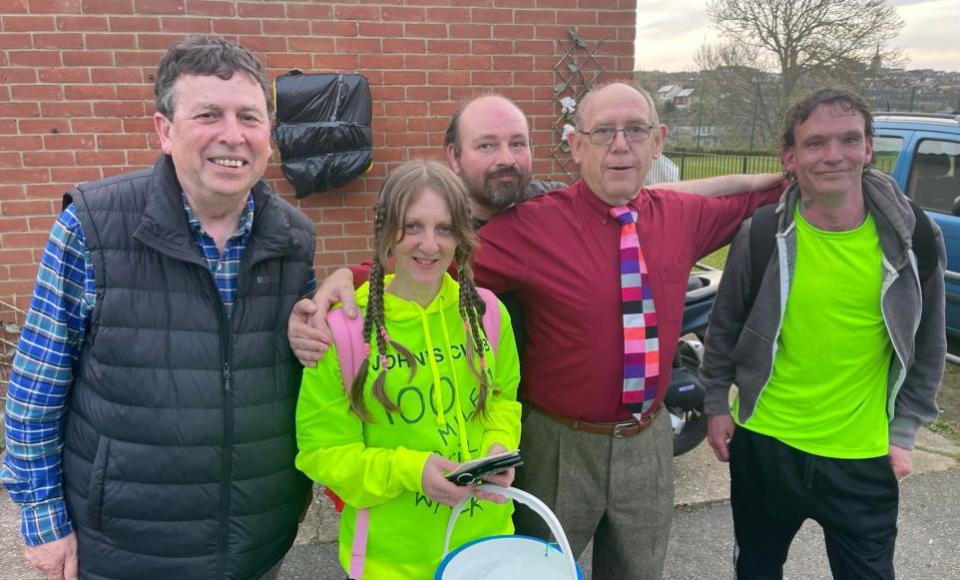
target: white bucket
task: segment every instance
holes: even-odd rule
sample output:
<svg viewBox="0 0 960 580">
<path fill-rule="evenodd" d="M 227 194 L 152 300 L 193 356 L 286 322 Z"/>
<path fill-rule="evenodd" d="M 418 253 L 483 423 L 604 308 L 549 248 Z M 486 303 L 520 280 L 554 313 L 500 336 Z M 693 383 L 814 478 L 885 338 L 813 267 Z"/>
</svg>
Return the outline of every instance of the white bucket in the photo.
<svg viewBox="0 0 960 580">
<path fill-rule="evenodd" d="M 476 540 L 463 545 L 453 552 L 448 551 L 454 527 L 463 507 L 470 498 L 464 499 L 453 508 L 445 536 L 443 558 L 435 576 L 435 580 L 582 580 L 582 574 L 577 565 L 561 525 L 551 510 L 535 496 L 515 488 L 507 488 L 486 484 L 477 489 L 500 494 L 528 506 L 545 520 L 559 547 L 541 539 L 522 535 L 496 536 Z"/>
</svg>

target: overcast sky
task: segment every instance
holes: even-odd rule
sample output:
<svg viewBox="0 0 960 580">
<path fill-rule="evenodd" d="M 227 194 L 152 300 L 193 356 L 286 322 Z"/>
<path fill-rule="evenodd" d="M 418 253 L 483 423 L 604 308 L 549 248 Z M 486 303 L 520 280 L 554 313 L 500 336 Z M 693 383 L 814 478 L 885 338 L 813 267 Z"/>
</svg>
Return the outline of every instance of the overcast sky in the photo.
<svg viewBox="0 0 960 580">
<path fill-rule="evenodd" d="M 704 0 L 638 0 L 637 38 L 635 67 L 644 70 L 655 69 L 673 71 L 695 70 L 694 57 L 699 46 L 706 41 L 716 41 L 716 35 L 709 25 Z M 892 44 L 901 49 L 909 59 L 908 69 L 927 68 L 960 72 L 960 0 L 891 0 L 906 24 Z"/>
</svg>

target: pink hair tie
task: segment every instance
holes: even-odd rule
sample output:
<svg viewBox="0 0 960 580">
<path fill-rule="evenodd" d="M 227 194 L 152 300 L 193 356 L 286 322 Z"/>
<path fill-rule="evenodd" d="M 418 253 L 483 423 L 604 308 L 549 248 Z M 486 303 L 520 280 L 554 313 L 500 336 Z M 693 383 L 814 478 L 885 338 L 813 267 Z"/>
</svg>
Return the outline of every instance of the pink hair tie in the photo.
<svg viewBox="0 0 960 580">
<path fill-rule="evenodd" d="M 381 354 L 379 357 L 380 362 L 383 369 L 386 370 L 387 366 L 387 357 L 385 354 Z"/>
</svg>

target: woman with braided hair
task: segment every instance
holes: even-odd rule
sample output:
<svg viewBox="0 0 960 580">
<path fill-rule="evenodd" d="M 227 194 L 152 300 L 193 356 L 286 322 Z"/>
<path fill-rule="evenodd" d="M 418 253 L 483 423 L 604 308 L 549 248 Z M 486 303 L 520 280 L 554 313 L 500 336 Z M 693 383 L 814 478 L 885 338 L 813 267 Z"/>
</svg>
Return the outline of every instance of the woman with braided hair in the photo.
<svg viewBox="0 0 960 580">
<path fill-rule="evenodd" d="M 467 191 L 452 170 L 437 162 L 418 160 L 403 163 L 384 182 L 375 210 L 375 252 L 369 281 L 356 291 L 357 305 L 364 310 L 362 360 L 351 384 L 345 386 L 335 345 L 316 367 L 305 369 L 297 410 L 298 468 L 336 493 L 345 503 L 339 534 L 341 563 L 353 579 L 432 579 L 442 554 L 443 540 L 452 505 L 473 493 L 486 500 L 504 502 L 501 498 L 449 483 L 444 476 L 465 461 L 518 447 L 521 409 L 516 397 L 520 366 L 507 312 L 500 303 L 499 337 L 487 337 L 483 322 L 485 304 L 473 283 L 470 261 L 477 243 L 471 224 Z M 512 533 L 512 504 L 471 501 L 463 511 L 453 536 L 451 548 L 480 537 Z M 492 483 L 510 486 L 513 470 L 486 478 Z M 455 281 L 446 271 L 456 261 L 459 281 Z M 395 275 L 385 275 L 386 260 L 394 262 Z"/>
</svg>

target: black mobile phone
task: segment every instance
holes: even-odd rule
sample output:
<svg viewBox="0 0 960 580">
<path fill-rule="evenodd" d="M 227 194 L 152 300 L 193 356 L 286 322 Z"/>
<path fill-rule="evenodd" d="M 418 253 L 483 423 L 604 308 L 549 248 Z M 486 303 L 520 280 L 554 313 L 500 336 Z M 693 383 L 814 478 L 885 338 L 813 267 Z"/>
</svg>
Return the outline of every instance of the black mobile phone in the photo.
<svg viewBox="0 0 960 580">
<path fill-rule="evenodd" d="M 523 464 L 523 460 L 518 451 L 510 451 L 466 462 L 445 477 L 455 485 L 464 486 L 482 481 L 484 476 L 495 474 Z"/>
</svg>

